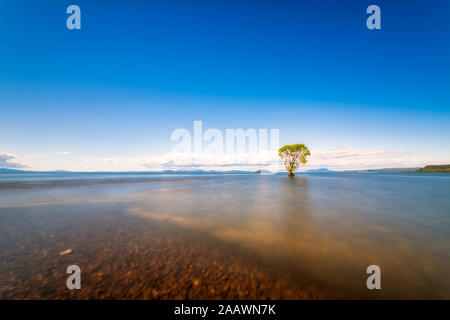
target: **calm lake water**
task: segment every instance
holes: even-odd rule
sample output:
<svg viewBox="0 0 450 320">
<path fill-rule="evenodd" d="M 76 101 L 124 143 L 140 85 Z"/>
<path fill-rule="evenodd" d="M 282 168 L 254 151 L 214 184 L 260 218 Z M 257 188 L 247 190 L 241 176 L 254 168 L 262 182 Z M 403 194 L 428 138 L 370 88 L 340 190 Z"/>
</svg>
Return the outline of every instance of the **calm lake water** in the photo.
<svg viewBox="0 0 450 320">
<path fill-rule="evenodd" d="M 223 246 L 236 249 L 235 255 L 257 257 L 251 263 L 261 264 L 268 273 L 289 275 L 293 282 L 305 287 L 313 286 L 328 297 L 366 298 L 450 298 L 450 175 L 440 174 L 299 174 L 293 179 L 283 175 L 169 175 L 123 174 L 0 174 L 0 256 L 4 258 L 0 269 L 22 281 L 28 274 L 21 267 L 21 261 L 33 261 L 33 256 L 21 260 L 20 254 L 11 249 L 22 241 L 38 243 L 39 233 L 35 229 L 52 219 L 45 214 L 52 208 L 65 217 L 55 232 L 69 232 L 71 223 L 80 215 L 80 211 L 94 219 L 97 212 L 107 207 L 111 219 L 117 219 L 118 212 L 125 219 L 142 219 L 150 224 L 175 226 L 180 233 L 199 235 L 199 241 L 214 241 Z M 366 268 L 373 264 L 381 267 L 381 290 L 368 290 L 366 286 Z M 91 235 L 84 240 L 87 246 L 97 240 Z M 40 259 L 38 267 L 46 263 L 46 259 Z M 188 244 L 195 252 L 196 242 Z M 39 224 L 33 225 L 33 219 L 39 219 Z M 17 288 L 9 284 L 13 293 Z"/>
</svg>

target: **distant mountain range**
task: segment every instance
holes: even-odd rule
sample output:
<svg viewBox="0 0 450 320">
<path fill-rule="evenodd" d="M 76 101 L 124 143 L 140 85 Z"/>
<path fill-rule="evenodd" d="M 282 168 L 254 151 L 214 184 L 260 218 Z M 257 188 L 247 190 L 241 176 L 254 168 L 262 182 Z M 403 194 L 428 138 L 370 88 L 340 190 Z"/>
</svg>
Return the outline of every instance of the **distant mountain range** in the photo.
<svg viewBox="0 0 450 320">
<path fill-rule="evenodd" d="M 246 174 L 255 173 L 255 172 L 235 170 L 222 171 L 208 170 L 174 170 L 152 171 L 134 171 L 112 172 L 105 171 L 89 172 L 79 172 L 62 170 L 48 171 L 30 171 L 4 168 L 0 168 L 0 173 L 18 174 L 29 173 L 69 173 L 67 174 L 74 173 L 80 173 L 93 174 L 100 173 L 123 174 Z"/>
<path fill-rule="evenodd" d="M 70 171 L 63 170 L 47 171 L 31 171 L 15 169 L 1 168 L 0 169 L 0 173 L 11 173 L 9 174 L 15 173 L 19 173 L 17 174 L 24 173 L 62 173 L 66 172 L 67 173 L 72 172 Z"/>
<path fill-rule="evenodd" d="M 77 173 L 94 174 L 98 173 L 125 174 L 267 174 L 272 172 L 263 169 L 254 171 L 231 170 L 227 171 L 205 170 L 174 170 L 152 171 L 138 171 L 116 172 L 107 172 L 103 171 L 93 172 L 77 172 L 61 170 L 51 171 L 30 171 L 4 168 L 0 168 L 0 173 L 14 174 L 33 173 L 37 174 L 40 173 Z M 450 173 L 450 165 L 429 165 L 424 167 L 396 168 L 367 169 L 359 170 L 335 171 L 323 168 L 309 170 L 299 173 Z M 281 171 L 280 174 L 285 171 Z"/>
<path fill-rule="evenodd" d="M 19 170 L 15 169 L 0 168 L 0 173 L 32 173 L 32 171 Z"/>
<path fill-rule="evenodd" d="M 360 173 L 450 173 L 450 165 L 429 165 L 422 168 L 421 167 L 399 168 L 387 168 L 379 169 L 361 170 L 347 171 L 345 172 Z"/>
<path fill-rule="evenodd" d="M 337 171 L 333 171 L 326 168 L 320 168 L 318 169 L 314 169 L 305 171 L 305 173 L 334 173 Z"/>
<path fill-rule="evenodd" d="M 342 172 L 355 173 L 402 173 L 415 172 L 420 169 L 422 169 L 419 167 L 412 167 L 408 168 L 389 168 L 373 169 L 353 170 L 344 171 Z"/>
</svg>

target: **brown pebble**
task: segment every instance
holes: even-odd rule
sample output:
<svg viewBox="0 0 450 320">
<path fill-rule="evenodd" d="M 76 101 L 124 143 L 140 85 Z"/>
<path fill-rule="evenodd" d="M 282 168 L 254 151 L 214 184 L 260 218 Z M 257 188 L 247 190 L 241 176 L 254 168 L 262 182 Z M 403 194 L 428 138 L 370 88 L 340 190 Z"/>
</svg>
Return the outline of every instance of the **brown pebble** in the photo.
<svg viewBox="0 0 450 320">
<path fill-rule="evenodd" d="M 68 249 L 59 253 L 61 255 L 66 255 L 72 253 L 72 249 Z"/>
</svg>

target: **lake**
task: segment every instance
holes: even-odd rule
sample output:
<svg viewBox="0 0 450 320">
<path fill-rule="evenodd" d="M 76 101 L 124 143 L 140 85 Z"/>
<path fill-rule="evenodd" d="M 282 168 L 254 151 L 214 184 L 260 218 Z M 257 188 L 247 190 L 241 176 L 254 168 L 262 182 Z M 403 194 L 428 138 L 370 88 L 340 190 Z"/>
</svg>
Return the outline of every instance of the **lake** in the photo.
<svg viewBox="0 0 450 320">
<path fill-rule="evenodd" d="M 30 174 L 0 174 L 0 297 L 4 299 L 116 298 L 123 299 L 251 299 L 354 298 L 385 299 L 450 298 L 450 174 L 359 174 L 355 173 L 311 174 L 298 173 L 294 179 L 283 174 L 269 175 L 245 174 L 168 174 L 30 173 Z M 82 274 L 82 290 L 66 289 L 66 267 L 72 264 L 80 266 Z M 381 290 L 368 290 L 366 269 L 369 265 L 378 265 L 381 270 Z M 72 253 L 65 255 L 59 254 L 68 248 Z"/>
</svg>

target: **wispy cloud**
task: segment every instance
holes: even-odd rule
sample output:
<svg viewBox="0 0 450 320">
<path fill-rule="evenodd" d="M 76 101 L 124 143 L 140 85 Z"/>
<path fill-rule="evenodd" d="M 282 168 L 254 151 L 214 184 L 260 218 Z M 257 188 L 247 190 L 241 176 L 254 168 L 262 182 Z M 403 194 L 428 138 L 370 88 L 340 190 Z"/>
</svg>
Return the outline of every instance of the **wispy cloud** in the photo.
<svg viewBox="0 0 450 320">
<path fill-rule="evenodd" d="M 348 146 L 342 146 L 337 148 L 328 150 L 319 150 L 312 152 L 309 162 L 309 166 L 316 168 L 325 167 L 336 170 L 372 169 L 378 168 L 397 167 L 410 167 L 421 166 L 426 163 L 424 160 L 418 159 L 410 152 L 404 152 L 380 150 L 355 150 Z"/>
<path fill-rule="evenodd" d="M 262 169 L 273 171 L 281 171 L 285 170 L 279 159 L 276 151 L 267 151 L 260 153 L 171 153 L 154 156 L 122 157 L 104 157 L 74 156 L 69 152 L 59 152 L 55 155 L 27 155 L 20 157 L 4 152 L 0 154 L 0 168 L 22 168 L 27 167 L 33 170 L 61 170 L 84 171 L 142 171 L 181 170 L 240 170 L 251 171 Z M 409 152 L 382 150 L 356 150 L 347 145 L 327 150 L 318 150 L 311 148 L 311 156 L 306 166 L 300 167 L 298 171 L 321 168 L 327 168 L 333 170 L 346 170 L 369 169 L 396 167 L 419 167 L 430 163 L 422 155 Z M 63 159 L 59 156 L 70 156 Z M 450 159 L 439 159 L 445 162 Z"/>
<path fill-rule="evenodd" d="M 232 154 L 204 153 L 170 153 L 159 156 L 147 156 L 128 158 L 114 157 L 110 158 L 86 157 L 82 159 L 85 164 L 90 163 L 107 168 L 110 170 L 153 170 L 178 169 L 195 169 L 218 170 L 250 170 L 267 166 L 275 160 L 278 166 L 278 159 L 275 157 L 276 153 L 268 151 L 261 153 L 236 153 Z"/>
<path fill-rule="evenodd" d="M 12 154 L 4 153 L 0 153 L 0 168 L 24 168 L 27 166 L 26 165 L 19 163 L 15 161 L 16 156 Z"/>
<path fill-rule="evenodd" d="M 235 153 L 231 154 L 183 153 L 170 153 L 159 156 L 147 156 L 123 158 L 123 157 L 102 158 L 94 157 L 85 157 L 81 160 L 87 167 L 103 168 L 106 170 L 146 170 L 185 169 L 226 170 L 252 170 L 268 168 L 272 170 L 284 170 L 280 162 L 276 151 L 268 151 L 263 153 Z M 415 158 L 411 153 L 405 152 L 378 150 L 355 150 L 348 146 L 344 146 L 328 150 L 311 150 L 312 155 L 306 166 L 299 169 L 300 170 L 313 169 L 325 167 L 330 169 L 337 170 L 369 169 L 391 167 L 411 167 L 424 165 L 427 162 Z"/>
</svg>

